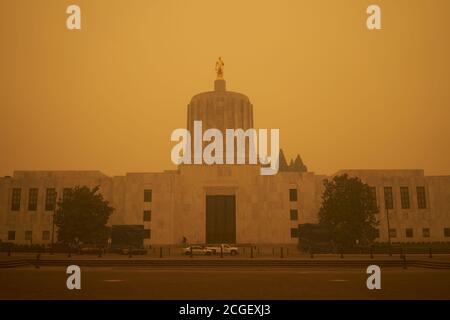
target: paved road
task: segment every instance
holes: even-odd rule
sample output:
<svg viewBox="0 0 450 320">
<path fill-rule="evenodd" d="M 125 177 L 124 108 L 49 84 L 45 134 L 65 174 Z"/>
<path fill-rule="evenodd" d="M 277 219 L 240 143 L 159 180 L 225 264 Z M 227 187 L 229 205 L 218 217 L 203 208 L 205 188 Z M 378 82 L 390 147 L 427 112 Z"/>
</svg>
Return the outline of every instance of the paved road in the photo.
<svg viewBox="0 0 450 320">
<path fill-rule="evenodd" d="M 175 268 L 171 269 L 139 268 L 109 268 L 98 267 L 82 269 L 82 289 L 70 291 L 66 287 L 67 276 L 63 267 L 48 267 L 37 269 L 30 267 L 0 270 L 0 299 L 450 299 L 450 270 L 443 270 L 386 268 L 382 270 L 382 289 L 370 291 L 366 288 L 366 270 L 352 269 L 340 269 L 336 270 L 324 269 L 307 269 L 247 268 L 243 269 L 223 268 Z"/>
</svg>

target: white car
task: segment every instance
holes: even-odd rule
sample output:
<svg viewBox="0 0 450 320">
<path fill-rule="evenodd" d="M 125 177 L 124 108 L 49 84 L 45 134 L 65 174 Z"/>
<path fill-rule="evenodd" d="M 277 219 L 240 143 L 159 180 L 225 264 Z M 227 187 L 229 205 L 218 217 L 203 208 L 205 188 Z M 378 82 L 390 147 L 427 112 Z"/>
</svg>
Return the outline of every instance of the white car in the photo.
<svg viewBox="0 0 450 320">
<path fill-rule="evenodd" d="M 213 254 L 213 251 L 205 247 L 200 246 L 196 245 L 194 245 L 184 248 L 183 249 L 183 253 L 187 255 L 191 255 L 189 254 L 196 255 L 209 255 Z"/>
<path fill-rule="evenodd" d="M 216 245 L 210 245 L 206 247 L 207 249 L 211 250 L 213 254 L 220 254 L 222 248 L 222 253 L 224 254 L 237 255 L 238 253 L 238 249 L 237 247 L 233 247 L 228 244 L 220 244 Z"/>
</svg>

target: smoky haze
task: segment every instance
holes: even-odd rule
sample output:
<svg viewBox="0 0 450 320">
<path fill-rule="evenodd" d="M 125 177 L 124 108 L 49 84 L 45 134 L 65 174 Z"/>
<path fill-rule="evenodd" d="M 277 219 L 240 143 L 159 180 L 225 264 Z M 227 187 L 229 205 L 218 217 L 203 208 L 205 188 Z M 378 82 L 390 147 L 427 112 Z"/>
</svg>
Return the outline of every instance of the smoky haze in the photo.
<svg viewBox="0 0 450 320">
<path fill-rule="evenodd" d="M 382 11 L 382 30 L 369 31 L 366 27 L 366 7 L 374 1 L 198 0 L 77 1 L 82 13 L 82 29 L 69 31 L 65 28 L 66 9 L 73 1 L 38 1 L 4 0 L 0 7 L 0 36 L 2 47 L 0 54 L 0 175 L 10 175 L 15 170 L 81 170 L 96 169 L 113 176 L 136 171 L 160 171 L 174 167 L 170 159 L 171 144 L 170 135 L 174 128 L 186 127 L 186 109 L 191 97 L 200 92 L 212 90 L 215 77 L 214 65 L 218 56 L 224 57 L 227 89 L 247 94 L 254 106 L 255 126 L 259 128 L 280 128 L 280 147 L 289 159 L 299 152 L 310 171 L 329 174 L 345 168 L 413 169 L 422 167 L 428 175 L 450 174 L 450 89 L 449 0 L 424 1 L 416 0 L 376 1 Z"/>
</svg>

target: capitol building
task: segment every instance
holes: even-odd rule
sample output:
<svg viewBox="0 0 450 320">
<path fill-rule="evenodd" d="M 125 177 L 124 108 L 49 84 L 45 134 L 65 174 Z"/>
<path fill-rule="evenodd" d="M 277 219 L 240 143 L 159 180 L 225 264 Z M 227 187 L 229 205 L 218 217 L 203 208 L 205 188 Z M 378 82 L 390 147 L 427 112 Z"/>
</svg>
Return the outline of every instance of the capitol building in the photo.
<svg viewBox="0 0 450 320">
<path fill-rule="evenodd" d="M 160 172 L 128 173 L 123 176 L 108 176 L 99 171 L 15 171 L 13 175 L 0 178 L 0 241 L 21 244 L 51 244 L 53 216 L 56 198 L 63 197 L 65 189 L 77 186 L 100 187 L 100 192 L 114 209 L 108 224 L 113 228 L 131 226 L 144 229 L 144 245 L 180 245 L 185 237 L 190 243 L 222 243 L 272 245 L 276 244 L 295 245 L 298 241 L 298 224 L 317 223 L 324 189 L 323 180 L 333 178 L 309 172 L 299 156 L 289 164 L 281 153 L 278 173 L 274 175 L 260 175 L 260 165 L 243 164 L 237 165 L 210 165 L 180 164 L 177 169 Z M 357 177 L 372 187 L 379 209 L 378 242 L 387 242 L 389 235 L 392 242 L 437 242 L 450 241 L 450 176 L 426 176 L 423 170 L 357 170 L 349 169 L 334 173 Z M 194 95 L 187 107 L 187 129 L 192 130 L 194 121 L 202 121 L 204 129 L 215 128 L 223 131 L 227 128 L 253 129 L 254 109 L 249 98 L 245 94 L 227 91 L 225 79 L 218 77 L 214 84 L 214 90 Z"/>
</svg>

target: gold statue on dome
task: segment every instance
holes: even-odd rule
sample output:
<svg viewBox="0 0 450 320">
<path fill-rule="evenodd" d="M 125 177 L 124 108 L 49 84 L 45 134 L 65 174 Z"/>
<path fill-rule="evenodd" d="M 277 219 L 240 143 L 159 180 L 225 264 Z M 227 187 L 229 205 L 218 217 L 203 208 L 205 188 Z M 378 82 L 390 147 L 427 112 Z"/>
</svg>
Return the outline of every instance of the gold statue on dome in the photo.
<svg viewBox="0 0 450 320">
<path fill-rule="evenodd" d="M 223 72 L 224 67 L 224 63 L 222 57 L 219 57 L 217 61 L 216 62 L 216 66 L 215 68 L 217 76 L 217 79 L 223 79 L 224 71 Z"/>
</svg>

